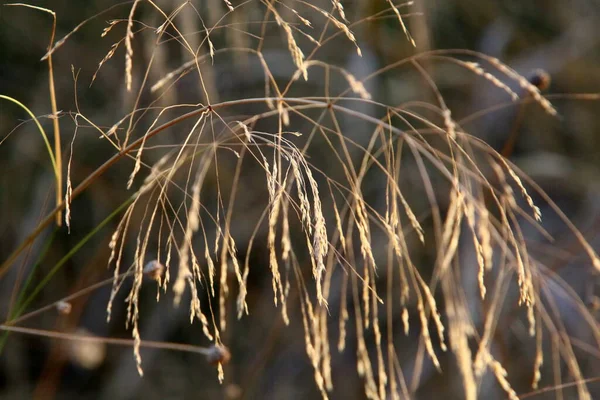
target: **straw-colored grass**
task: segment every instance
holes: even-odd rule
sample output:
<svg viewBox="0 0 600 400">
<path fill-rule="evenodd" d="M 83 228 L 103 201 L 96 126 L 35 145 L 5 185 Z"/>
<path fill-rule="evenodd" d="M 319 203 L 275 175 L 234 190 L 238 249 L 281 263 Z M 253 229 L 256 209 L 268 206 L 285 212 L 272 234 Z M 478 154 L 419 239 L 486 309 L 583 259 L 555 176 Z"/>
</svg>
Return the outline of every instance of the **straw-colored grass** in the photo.
<svg viewBox="0 0 600 400">
<path fill-rule="evenodd" d="M 141 290 L 151 272 L 162 291 L 172 293 L 173 307 L 188 307 L 190 323 L 201 324 L 206 349 L 222 349 L 214 359 L 222 381 L 229 356 L 226 339 L 237 334 L 235 318 L 253 318 L 247 277 L 252 274 L 270 273 L 273 303 L 286 325 L 294 318 L 301 319 L 306 353 L 314 371 L 314 381 L 323 398 L 328 398 L 337 385 L 332 372 L 338 351 L 355 351 L 356 373 L 364 381 L 364 393 L 368 399 L 409 398 L 415 393 L 427 368 L 432 365 L 441 375 L 457 369 L 465 399 L 483 398 L 482 382 L 492 376 L 508 398 L 518 398 L 511 375 L 493 346 L 514 297 L 506 294 L 515 289 L 519 315 L 523 316 L 535 355 L 530 364 L 533 390 L 541 381 L 559 383 L 541 373 L 547 357 L 542 345 L 547 334 L 559 346 L 553 354 L 569 372 L 581 398 L 592 398 L 568 332 L 548 303 L 544 288 L 557 280 L 532 252 L 523 226 L 532 226 L 544 233 L 543 216 L 534 198 L 544 194 L 514 164 L 468 131 L 450 109 L 425 63 L 454 64 L 506 95 L 512 103 L 533 101 L 553 119 L 558 111 L 532 83 L 496 58 L 465 50 L 436 50 L 416 54 L 360 77 L 320 56 L 331 41 L 361 54 L 360 44 L 353 31 L 367 20 L 395 16 L 408 43 L 415 45 L 405 21 L 404 8 L 387 0 L 387 11 L 351 23 L 341 1 L 318 5 L 302 1 L 222 2 L 222 19 L 209 28 L 201 17 L 198 32 L 184 32 L 174 18 L 180 13 L 203 13 L 184 1 L 171 12 L 161 10 L 155 2 L 134 0 L 126 20 L 111 20 L 99 35 L 105 39 L 124 25 L 125 35 L 112 43 L 91 82 L 122 47 L 125 52 L 124 89 L 138 91 L 134 107 L 109 129 L 95 128 L 118 149 L 113 158 L 78 186 L 72 184 L 69 161 L 67 202 L 58 205 L 56 215 L 109 166 L 128 156 L 134 164 L 125 185 L 132 191 L 131 200 L 111 238 L 109 265 L 114 270 L 113 287 L 107 311 L 110 319 L 125 280 L 132 280 L 126 300 L 126 322 L 134 340 L 114 342 L 132 346 L 140 376 L 145 368 L 139 348 L 159 345 L 144 341 L 140 325 Z M 209 62 L 218 72 L 219 64 L 243 55 L 264 74 L 264 94 L 211 102 L 201 65 Z M 433 96 L 430 103 L 387 104 L 369 91 L 369 83 L 402 68 L 413 70 Z M 179 44 L 189 60 L 152 83 L 153 58 L 136 60 L 135 40 L 153 40 L 156 48 Z M 157 104 L 193 73 L 202 90 L 197 104 Z M 270 47 L 284 44 L 293 67 L 284 80 L 265 54 Z M 561 214 L 591 264 L 599 270 L 600 258 L 575 227 Z M 401 342 L 412 332 L 419 334 L 411 366 L 400 362 Z M 252 265 L 248 257 L 257 241 L 266 245 L 269 265 Z M 249 48 L 228 47 L 224 33 L 236 29 L 249 38 Z M 572 298 L 598 344 L 599 327 L 577 298 Z M 252 199 L 263 201 L 260 217 L 245 216 L 240 210 Z M 159 146 L 155 139 L 170 129 L 178 129 L 178 142 Z M 142 11 L 159 13 L 159 27 L 136 19 Z M 264 19 L 239 26 L 231 22 L 259 10 Z M 4 330 L 47 335 L 51 333 L 5 325 Z M 249 171 L 254 194 L 240 192 Z M 464 248 L 473 248 L 475 263 L 465 262 Z M 477 311 L 471 291 L 477 292 L 484 311 Z M 65 40 L 59 40 L 45 57 L 59 51 Z M 71 340 L 100 340 L 64 334 L 61 338 Z M 0 275 L 10 268 L 14 255 L 1 266 Z M 418 188 L 407 189 L 406 181 L 419 182 Z M 320 93 L 311 84 L 323 78 Z M 361 131 L 346 132 L 355 123 Z M 360 111 L 367 105 L 373 112 Z M 245 258 L 238 253 L 243 245 Z"/>
</svg>

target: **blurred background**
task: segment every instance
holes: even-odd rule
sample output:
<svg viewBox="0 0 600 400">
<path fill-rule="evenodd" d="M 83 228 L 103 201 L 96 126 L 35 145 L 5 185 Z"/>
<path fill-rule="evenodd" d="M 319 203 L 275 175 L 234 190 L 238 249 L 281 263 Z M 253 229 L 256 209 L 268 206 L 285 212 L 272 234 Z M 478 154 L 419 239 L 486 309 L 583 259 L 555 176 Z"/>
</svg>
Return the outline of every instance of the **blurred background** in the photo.
<svg viewBox="0 0 600 400">
<path fill-rule="evenodd" d="M 506 155 L 548 193 L 597 251 L 600 247 L 600 155 L 600 6 L 596 0 L 534 1 L 417 0 L 411 5 L 397 5 L 417 45 L 413 49 L 385 0 L 342 1 L 349 22 L 364 21 L 351 27 L 363 54 L 359 58 L 354 45 L 341 34 L 316 52 L 315 58 L 342 67 L 359 78 L 411 56 L 432 50 L 469 49 L 497 58 L 533 82 L 549 78 L 549 85 L 540 85 L 558 111 L 558 117 L 548 116 L 538 104 L 511 104 L 507 94 L 476 75 L 454 65 L 429 59 L 423 63 L 461 127 Z M 234 229 L 240 261 L 248 256 L 253 269 L 248 282 L 249 315 L 238 321 L 232 317 L 222 339 L 232 353 L 223 384 L 218 384 L 216 368 L 198 353 L 142 348 L 143 379 L 138 375 L 130 346 L 67 341 L 16 333 L 4 336 L 0 361 L 0 398 L 5 399 L 311 399 L 320 397 L 305 348 L 302 320 L 293 294 L 290 298 L 290 326 L 286 326 L 273 303 L 266 230 L 259 229 L 251 253 L 245 248 L 268 202 L 263 173 L 255 165 L 243 171 L 236 190 L 244 196 L 235 206 L 239 216 Z M 125 90 L 123 41 L 111 59 L 102 62 L 114 43 L 124 38 L 126 23 L 120 22 L 101 38 L 108 21 L 127 19 L 132 2 L 37 1 L 35 6 L 51 8 L 57 15 L 56 40 L 63 38 L 83 21 L 103 12 L 81 27 L 53 54 L 56 95 L 65 161 L 72 155 L 71 178 L 75 186 L 116 153 L 114 148 L 81 118 L 78 130 L 72 113 L 78 110 L 105 131 L 137 107 L 206 102 L 196 73 L 185 75 L 160 97 L 148 87 L 192 59 L 174 39 L 157 46 L 155 33 L 141 30 L 134 38 L 133 92 Z M 106 219 L 133 194 L 126 187 L 134 162 L 124 158 L 105 172 L 73 201 L 70 230 L 53 226 L 43 230 L 0 279 L 0 309 L 6 321 L 14 313 L 20 292 L 26 297 L 40 288 L 24 312 L 30 312 L 111 277 L 113 271 L 107 268 L 110 240 L 122 214 Z M 286 82 L 295 70 L 282 29 L 274 23 L 262 24 L 266 6 L 257 1 L 231 3 L 240 7 L 228 15 L 226 4 L 218 0 L 191 1 L 198 12 L 180 12 L 174 21 L 195 49 L 201 44 L 203 26 L 227 26 L 214 30 L 210 37 L 218 54 L 199 65 L 211 102 L 264 96 L 264 72 L 252 53 L 219 51 L 228 48 L 258 48 L 260 35 L 265 38 L 262 51 L 276 81 Z M 4 262 L 54 207 L 54 177 L 44 144 L 29 117 L 14 104 L 0 100 L 0 262 Z M 580 342 L 576 355 L 585 378 L 600 377 L 600 354 L 592 327 L 600 314 L 600 280 L 573 237 L 540 195 L 533 198 L 542 209 L 544 229 L 554 237 L 553 243 L 533 228 L 525 230 L 532 254 L 559 275 L 584 303 L 595 322 L 584 322 L 560 288 L 546 287 L 546 294 L 555 300 L 570 335 Z M 19 100 L 35 113 L 48 133 L 52 131 L 47 62 L 39 61 L 47 51 L 53 24 L 50 14 L 22 7 L 10 7 L 0 6 L 0 93 Z M 30 328 L 117 338 L 131 338 L 125 327 L 126 296 L 131 283 L 126 280 L 114 303 L 111 322 L 105 322 L 111 286 L 106 284 L 72 301 L 69 314 L 51 309 L 21 324 Z M 155 302 L 156 284 L 150 282 L 142 288 L 140 329 L 143 340 L 209 346 L 199 323 L 190 324 L 187 307 L 174 308 L 170 291 Z M 497 338 L 500 357 L 518 394 L 531 393 L 533 347 L 523 339 L 522 316 L 508 310 L 501 320 L 507 328 L 506 336 Z M 410 65 L 394 68 L 364 83 L 374 100 L 391 105 L 413 102 L 435 102 L 434 92 Z M 461 376 L 454 370 L 452 356 L 444 356 L 445 375 L 427 367 L 412 393 L 415 398 L 463 399 Z M 333 348 L 333 399 L 364 399 L 363 382 L 356 375 L 356 353 L 352 347 L 340 354 Z M 207 210 L 218 210 L 218 190 L 222 190 L 226 206 L 237 163 L 231 153 L 219 159 L 219 178 L 208 177 L 201 195 Z M 407 337 L 397 328 L 399 358 L 408 381 L 419 333 L 415 315 L 415 327 Z M 145 160 L 152 165 L 163 155 L 159 147 L 181 143 L 188 125 L 157 135 Z M 325 80 L 321 70 L 309 71 L 309 81 L 294 86 L 290 96 L 324 96 Z M 146 26 L 157 27 L 165 20 L 148 2 L 138 4 L 136 29 Z M 415 168 L 408 166 L 402 186 L 412 205 L 424 194 Z M 312 145 L 313 161 L 334 177 L 342 174 L 328 161 L 325 141 Z M 293 19 L 287 4 L 314 18 L 313 32 L 321 32 L 323 19 L 303 2 L 281 2 L 280 11 Z M 364 185 L 365 197 L 374 206 L 385 202 L 385 188 L 375 179 Z M 361 122 L 341 119 L 343 134 L 367 146 Z M 256 107 L 242 106 L 222 111 L 225 118 L 240 118 L 263 111 Z M 551 358 L 546 359 L 541 386 L 556 384 Z M 481 398 L 507 398 L 491 378 Z M 464 267 L 476 265 L 472 244 L 460 249 Z M 181 6 L 181 0 L 155 1 L 167 14 Z M 348 89 L 348 82 L 337 78 L 328 85 L 334 94 Z M 299 34 L 296 39 L 306 55 L 315 45 Z M 339 306 L 331 302 L 331 331 L 336 331 Z M 425 276 L 431 256 L 426 248 L 419 250 Z M 125 244 L 126 266 L 133 261 L 135 243 Z M 556 398 L 556 391 L 531 394 L 534 399 Z M 140 121 L 139 137 L 157 114 Z M 590 382 L 589 391 L 600 398 L 600 383 Z M 567 387 L 563 393 L 565 399 L 577 398 L 577 392 Z M 132 226 L 143 226 L 141 212 L 133 216 Z M 145 89 L 136 97 L 151 61 Z M 260 129 L 273 132 L 278 127 L 265 123 Z M 294 130 L 308 129 L 299 121 L 293 121 Z M 425 204 L 414 212 L 422 216 L 429 207 Z M 330 2 L 313 2 L 329 11 Z M 374 112 L 367 103 L 360 110 L 368 114 Z M 205 42 L 199 55 L 210 51 Z"/>
</svg>

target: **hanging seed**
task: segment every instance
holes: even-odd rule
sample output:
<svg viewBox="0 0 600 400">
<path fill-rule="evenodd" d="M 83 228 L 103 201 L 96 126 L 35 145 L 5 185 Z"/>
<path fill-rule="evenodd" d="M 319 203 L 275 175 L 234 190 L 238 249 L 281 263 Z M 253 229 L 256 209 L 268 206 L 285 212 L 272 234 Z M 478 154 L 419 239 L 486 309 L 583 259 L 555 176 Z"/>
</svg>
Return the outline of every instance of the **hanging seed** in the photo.
<svg viewBox="0 0 600 400">
<path fill-rule="evenodd" d="M 529 82 L 540 90 L 542 91 L 547 89 L 550 86 L 551 80 L 550 74 L 541 69 L 535 69 L 531 74 L 529 78 Z"/>
<path fill-rule="evenodd" d="M 143 273 L 153 279 L 153 280 L 160 281 L 164 273 L 165 268 L 163 264 L 162 264 L 157 260 L 152 260 L 146 264 L 143 270 Z"/>
<path fill-rule="evenodd" d="M 218 363 L 223 364 L 227 364 L 231 357 L 231 354 L 226 346 L 220 345 L 213 345 L 206 354 L 207 360 L 209 363 L 214 365 Z"/>
<path fill-rule="evenodd" d="M 64 301 L 58 301 L 60 302 L 56 303 L 56 308 L 59 314 L 66 315 L 70 314 L 72 307 L 71 303 Z"/>
</svg>

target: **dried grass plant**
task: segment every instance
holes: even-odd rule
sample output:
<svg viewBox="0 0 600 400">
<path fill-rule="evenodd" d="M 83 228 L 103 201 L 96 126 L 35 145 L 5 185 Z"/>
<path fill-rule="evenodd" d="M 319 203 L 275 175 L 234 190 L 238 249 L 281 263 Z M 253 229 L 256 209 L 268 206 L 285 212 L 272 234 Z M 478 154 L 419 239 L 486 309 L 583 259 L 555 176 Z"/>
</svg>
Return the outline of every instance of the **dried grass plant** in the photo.
<svg viewBox="0 0 600 400">
<path fill-rule="evenodd" d="M 370 22 L 384 19 L 399 24 L 407 44 L 416 45 L 406 25 L 411 5 L 382 1 L 383 11 L 353 22 L 340 2 L 271 1 L 209 2 L 203 7 L 187 0 L 170 9 L 159 7 L 160 2 L 134 0 L 123 18 L 110 20 L 100 36 L 112 42 L 93 79 L 102 75 L 104 67 L 124 62 L 122 86 L 129 109 L 110 127 L 99 126 L 79 108 L 69 113 L 75 125 L 70 157 L 77 158 L 77 132 L 84 124 L 114 148 L 114 155 L 82 181 L 74 182 L 71 162 L 67 163 L 63 200 L 0 267 L 0 276 L 12 268 L 16 259 L 63 210 L 67 227 L 77 207 L 75 199 L 91 187 L 99 176 L 117 163 L 131 167 L 126 186 L 132 193 L 118 212 L 124 211 L 110 240 L 108 264 L 114 272 L 111 295 L 106 312 L 109 321 L 127 289 L 125 321 L 133 340 L 105 338 L 106 342 L 131 346 L 140 376 L 145 371 L 140 347 L 162 345 L 144 341 L 140 326 L 142 287 L 158 281 L 157 301 L 173 301 L 173 307 L 189 309 L 189 322 L 203 327 L 205 348 L 198 350 L 216 364 L 220 381 L 227 373 L 224 362 L 237 359 L 235 350 L 227 350 L 239 319 L 253 319 L 248 279 L 269 275 L 273 305 L 284 323 L 301 319 L 306 353 L 313 370 L 315 384 L 324 399 L 335 393 L 335 357 L 350 351 L 368 399 L 412 399 L 423 381 L 435 374 L 450 374 L 458 380 L 465 399 L 485 398 L 490 379 L 512 400 L 524 389 L 498 351 L 497 338 L 506 334 L 507 321 L 517 319 L 526 332 L 522 340 L 534 355 L 519 367 L 528 370 L 530 392 L 544 383 L 545 390 L 560 399 L 561 387 L 575 386 L 578 399 L 592 399 L 577 345 L 554 303 L 552 287 L 558 287 L 585 323 L 595 346 L 600 345 L 598 322 L 577 295 L 532 250 L 525 231 L 533 228 L 549 239 L 535 198 L 552 205 L 593 269 L 600 270 L 600 260 L 592 246 L 533 181 L 505 156 L 468 131 L 469 121 L 494 112 L 491 108 L 464 119 L 456 119 L 438 86 L 431 66 L 447 65 L 506 96 L 505 108 L 530 103 L 546 111 L 546 118 L 557 118 L 557 111 L 536 85 L 496 58 L 468 50 L 434 50 L 417 53 L 360 77 L 324 56 L 335 45 L 361 56 L 361 45 L 353 32 Z M 387 104 L 370 92 L 371 83 L 399 70 L 408 70 L 423 84 L 430 100 Z M 213 83 L 222 66 L 243 60 L 249 73 L 263 75 L 262 94 L 241 87 L 238 98 L 225 98 Z M 27 317 L 24 306 L 1 327 L 6 331 L 39 334 L 73 340 L 102 340 L 17 326 Z M 53 44 L 44 58 L 49 60 L 96 15 Z M 164 61 L 165 53 L 177 49 L 187 61 L 177 68 Z M 74 294 L 33 313 L 56 308 L 65 313 Z M 285 68 L 269 51 L 283 45 L 288 51 Z M 178 101 L 182 84 L 195 94 L 196 102 Z M 410 355 L 400 354 L 403 342 L 412 336 L 417 344 Z M 142 43 L 152 50 L 149 59 L 136 58 L 136 45 Z M 255 250 L 268 255 L 268 264 L 256 265 L 251 256 Z M 163 345 L 176 350 L 195 351 L 192 347 Z M 189 19 L 200 31 L 182 28 Z M 465 249 L 471 249 L 476 259 L 470 260 Z M 60 160 L 59 141 L 54 156 Z M 53 101 L 53 116 L 59 116 Z"/>
</svg>

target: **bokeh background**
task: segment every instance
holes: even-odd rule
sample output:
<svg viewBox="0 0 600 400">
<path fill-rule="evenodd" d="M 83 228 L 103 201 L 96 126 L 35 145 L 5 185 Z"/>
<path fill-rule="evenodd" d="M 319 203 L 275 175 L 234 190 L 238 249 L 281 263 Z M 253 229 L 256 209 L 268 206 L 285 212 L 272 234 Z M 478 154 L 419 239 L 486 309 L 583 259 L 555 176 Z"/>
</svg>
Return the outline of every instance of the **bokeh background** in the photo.
<svg viewBox="0 0 600 400">
<path fill-rule="evenodd" d="M 259 234 L 250 257 L 254 268 L 249 285 L 250 316 L 232 321 L 223 339 L 233 353 L 223 386 L 218 383 L 216 370 L 199 354 L 153 349 L 142 349 L 145 377 L 138 377 L 131 348 L 111 345 L 87 345 L 13 333 L 8 336 L 0 358 L 0 399 L 214 399 L 307 399 L 320 397 L 305 350 L 301 318 L 292 318 L 289 327 L 283 324 L 279 311 L 273 307 L 265 233 Z M 368 21 L 353 28 L 364 57 L 358 57 L 352 44 L 340 37 L 318 53 L 317 58 L 341 66 L 359 77 L 420 52 L 438 49 L 469 49 L 496 57 L 528 78 L 542 68 L 552 79 L 546 94 L 600 93 L 600 4 L 594 0 L 495 1 L 455 0 L 416 0 L 413 5 L 400 7 L 417 46 L 411 47 L 393 15 Z M 509 158 L 534 179 L 563 210 L 595 248 L 600 251 L 600 210 L 597 202 L 600 186 L 600 101 L 593 97 L 561 95 L 551 98 L 560 115 L 554 119 L 535 104 L 502 107 L 465 123 L 462 127 L 500 151 L 512 137 L 516 138 Z M 76 124 L 68 113 L 78 109 L 98 126 L 110 127 L 132 108 L 136 96 L 125 91 L 123 45 L 103 67 L 90 87 L 91 78 L 113 43 L 125 35 L 122 23 L 103 38 L 99 36 L 109 20 L 127 18 L 131 2 L 113 8 L 80 28 L 54 55 L 54 73 L 64 152 L 68 156 Z M 4 100 L 0 107 L 0 261 L 4 261 L 54 205 L 54 179 L 43 142 L 24 112 Z M 91 231 L 132 194 L 125 187 L 134 162 L 123 160 L 104 173 L 73 203 L 71 228 L 47 228 L 0 280 L 0 309 L 5 319 L 12 310 L 15 295 L 31 275 L 30 291 Z M 0 7 L 0 93 L 20 100 L 38 116 L 49 133 L 52 127 L 47 64 L 39 60 L 46 53 L 53 21 L 47 13 L 4 5 Z M 527 232 L 534 253 L 566 281 L 589 308 L 591 315 L 598 318 L 600 281 L 566 229 L 540 198 L 536 198 L 542 208 L 544 228 L 556 238 L 551 244 L 532 229 Z M 33 310 L 111 276 L 107 267 L 109 239 L 119 220 L 111 220 L 65 262 L 27 309 Z M 29 320 L 25 325 L 39 329 L 79 332 L 107 337 L 130 337 L 124 326 L 125 291 L 116 299 L 113 320 L 105 322 L 110 286 L 105 286 L 73 301 L 70 315 L 49 311 Z M 453 65 L 433 62 L 426 64 L 455 119 L 460 120 L 510 100 L 502 91 Z M 201 66 L 212 101 L 264 96 L 264 76 L 255 59 L 242 53 L 224 54 Z M 186 307 L 174 308 L 169 293 L 158 303 L 154 302 L 155 287 L 149 283 L 142 291 L 141 331 L 143 339 L 208 346 L 198 323 L 190 324 Z M 434 100 L 434 95 L 413 68 L 398 68 L 370 81 L 367 87 L 374 99 L 387 104 Z M 148 76 L 151 83 L 191 59 L 174 40 L 157 49 L 150 34 L 142 33 L 134 41 L 134 87 L 138 87 L 151 56 L 155 67 Z M 530 392 L 532 349 L 521 341 L 523 325 L 508 317 L 506 338 L 498 338 L 500 352 L 518 393 Z M 80 182 L 116 151 L 92 129 L 82 125 L 73 144 L 72 182 Z M 257 41 L 240 30 L 259 34 L 265 7 L 257 2 L 249 2 L 224 20 L 241 28 L 217 30 L 213 37 L 215 48 L 256 46 Z M 265 191 L 256 189 L 255 170 L 245 171 L 237 189 L 245 195 L 235 233 L 241 259 L 246 256 L 246 244 L 267 201 Z M 577 313 L 571 313 L 568 300 L 555 296 L 571 334 L 581 342 L 579 358 L 586 377 L 600 376 L 600 351 Z M 35 2 L 56 12 L 58 40 L 84 20 L 115 4 L 108 1 L 52 1 Z M 356 375 L 356 360 L 352 349 L 339 355 L 334 349 L 334 399 L 364 399 L 363 385 Z M 426 371 L 414 394 L 415 398 L 462 398 L 461 381 L 447 356 L 448 373 L 440 375 L 433 370 Z M 264 54 L 276 79 L 289 79 L 294 69 L 281 29 L 267 24 Z M 188 74 L 157 104 L 194 103 L 204 101 L 196 75 Z M 343 1 L 349 21 L 356 21 L 390 8 L 384 0 Z M 207 26 L 214 26 L 227 10 L 222 1 L 192 1 Z M 174 20 L 197 46 L 202 23 L 196 14 L 188 11 Z M 299 96 L 322 96 L 325 86 L 318 72 L 293 93 Z M 410 371 L 411 356 L 418 337 L 417 329 L 398 342 L 400 357 Z M 153 27 L 162 24 L 162 17 L 147 4 L 142 4 L 136 18 Z M 234 175 L 235 162 L 224 157 L 218 184 L 229 188 Z M 417 174 L 406 173 L 407 197 L 415 201 L 422 195 Z M 181 142 L 182 132 L 170 131 L 156 138 L 155 145 L 172 145 Z M 375 179 L 368 188 L 366 198 L 374 204 L 383 202 L 383 190 Z M 216 208 L 216 179 L 206 184 L 206 207 Z M 360 141 L 361 125 L 341 120 L 344 133 Z M 166 12 L 178 8 L 181 0 L 155 1 Z M 465 263 L 474 263 L 474 252 L 467 246 L 462 250 Z M 486 398 L 505 398 L 492 383 Z M 228 111 L 230 116 L 251 114 L 256 111 L 242 108 Z M 589 383 L 590 392 L 600 398 L 600 383 Z M 154 97 L 146 90 L 139 101 L 146 106 Z M 126 247 L 125 256 L 132 260 L 135 243 Z M 348 85 L 342 80 L 331 84 L 339 92 Z M 576 392 L 565 389 L 563 398 L 575 398 Z M 531 398 L 556 398 L 552 391 Z M 336 325 L 336 309 L 332 307 L 332 326 Z M 149 163 L 160 156 L 149 153 Z M 309 50 L 309 41 L 298 41 Z M 75 87 L 73 71 L 79 74 Z M 328 1 L 318 5 L 330 9 Z"/>
</svg>

